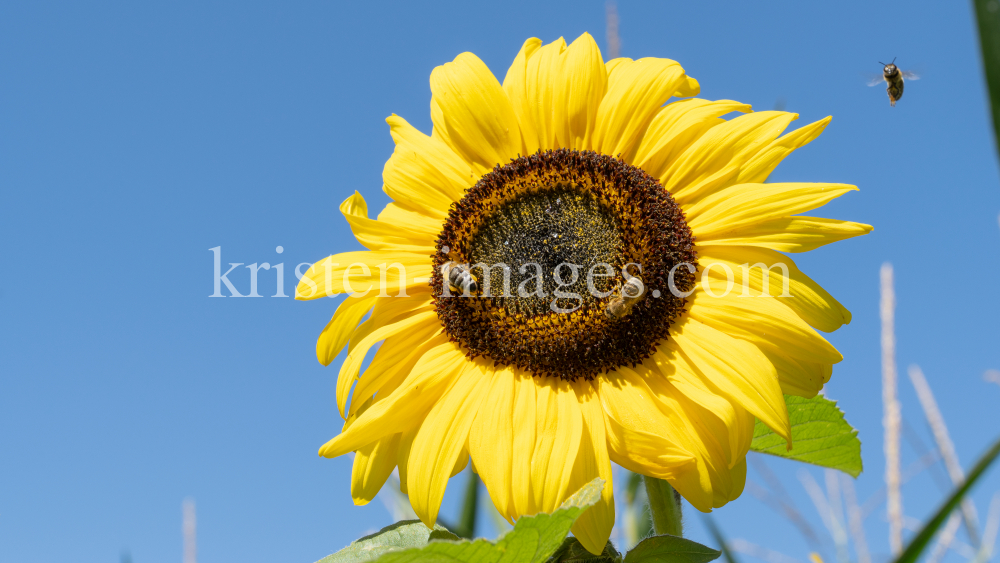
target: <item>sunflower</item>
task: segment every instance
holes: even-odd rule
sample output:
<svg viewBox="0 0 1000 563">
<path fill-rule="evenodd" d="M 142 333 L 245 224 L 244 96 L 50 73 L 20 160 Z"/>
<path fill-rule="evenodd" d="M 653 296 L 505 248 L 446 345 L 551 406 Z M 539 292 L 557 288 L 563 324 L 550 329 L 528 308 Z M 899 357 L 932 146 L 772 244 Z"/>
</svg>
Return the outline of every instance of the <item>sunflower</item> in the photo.
<svg viewBox="0 0 1000 563">
<path fill-rule="evenodd" d="M 604 60 L 594 39 L 586 33 L 571 44 L 527 39 L 501 84 L 479 58 L 468 52 L 433 70 L 430 79 L 433 134 L 425 135 L 394 114 L 387 121 L 396 148 L 383 169 L 384 190 L 393 201 L 373 220 L 357 191 L 339 207 L 364 251 L 335 254 L 312 265 L 295 292 L 300 300 L 347 294 L 317 341 L 318 360 L 327 365 L 347 346 L 337 385 L 337 404 L 346 425 L 319 453 L 328 458 L 355 452 L 351 491 L 357 505 L 371 501 L 395 468 L 416 514 L 429 526 L 435 523 L 447 482 L 471 461 L 498 511 L 508 520 L 556 509 L 567 496 L 597 476 L 606 480 L 602 500 L 579 519 L 572 531 L 589 551 L 600 553 L 614 524 L 611 461 L 638 473 L 666 480 L 698 510 L 711 511 L 742 494 L 755 417 L 790 442 L 791 434 L 783 394 L 815 396 L 843 356 L 820 335 L 850 322 L 850 313 L 784 255 L 870 232 L 870 225 L 798 215 L 857 188 L 843 184 L 763 183 L 782 158 L 820 135 L 829 117 L 780 136 L 797 114 L 774 111 L 753 112 L 745 103 L 696 99 L 700 85 L 675 61 L 657 58 Z M 363 374 L 364 359 L 381 342 Z"/>
</svg>

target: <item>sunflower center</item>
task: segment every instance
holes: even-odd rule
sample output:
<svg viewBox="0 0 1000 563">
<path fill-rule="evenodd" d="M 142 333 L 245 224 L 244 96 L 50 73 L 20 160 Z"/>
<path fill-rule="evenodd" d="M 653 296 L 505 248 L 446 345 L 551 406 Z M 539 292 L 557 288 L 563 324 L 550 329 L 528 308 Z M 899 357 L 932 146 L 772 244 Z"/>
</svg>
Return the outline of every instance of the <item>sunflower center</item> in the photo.
<svg viewBox="0 0 1000 563">
<path fill-rule="evenodd" d="M 665 189 L 640 169 L 598 153 L 558 149 L 516 159 L 484 175 L 451 210 L 439 238 L 433 280 L 437 312 L 446 332 L 473 356 L 486 356 L 499 365 L 518 366 L 538 376 L 591 379 L 602 372 L 641 362 L 667 337 L 670 325 L 684 309 L 684 295 L 693 285 L 697 265 L 692 236 L 683 214 Z"/>
<path fill-rule="evenodd" d="M 614 286 L 609 276 L 591 276 L 597 292 L 588 291 L 586 274 L 596 265 L 619 263 L 623 257 L 622 237 L 614 218 L 592 193 L 582 192 L 568 185 L 556 184 L 551 189 L 540 192 L 520 194 L 497 208 L 483 223 L 469 245 L 471 270 L 483 286 L 482 296 L 497 296 L 495 302 L 506 314 L 530 317 L 544 316 L 556 309 L 565 310 L 585 305 L 592 306 L 597 303 L 599 294 L 608 292 Z M 490 266 L 507 264 L 508 268 Z M 563 294 L 580 298 L 559 297 Z"/>
</svg>

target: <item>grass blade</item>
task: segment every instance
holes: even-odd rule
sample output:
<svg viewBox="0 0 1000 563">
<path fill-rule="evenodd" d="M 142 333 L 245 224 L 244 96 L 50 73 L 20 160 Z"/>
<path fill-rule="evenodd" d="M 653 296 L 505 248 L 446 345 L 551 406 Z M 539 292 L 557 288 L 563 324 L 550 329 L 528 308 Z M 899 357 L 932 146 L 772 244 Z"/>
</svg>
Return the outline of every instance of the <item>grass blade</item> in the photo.
<svg viewBox="0 0 1000 563">
<path fill-rule="evenodd" d="M 964 482 L 953 491 L 947 500 L 917 534 L 906 547 L 902 554 L 896 559 L 895 563 L 915 563 L 921 555 L 938 529 L 961 502 L 965 495 L 1000 454 L 1000 440 L 998 438 L 978 461 L 969 473 Z"/>
<path fill-rule="evenodd" d="M 996 0 L 974 0 L 975 11 L 978 27 L 981 48 L 982 60 L 991 108 L 996 143 L 1000 142 L 1000 14 Z"/>
</svg>

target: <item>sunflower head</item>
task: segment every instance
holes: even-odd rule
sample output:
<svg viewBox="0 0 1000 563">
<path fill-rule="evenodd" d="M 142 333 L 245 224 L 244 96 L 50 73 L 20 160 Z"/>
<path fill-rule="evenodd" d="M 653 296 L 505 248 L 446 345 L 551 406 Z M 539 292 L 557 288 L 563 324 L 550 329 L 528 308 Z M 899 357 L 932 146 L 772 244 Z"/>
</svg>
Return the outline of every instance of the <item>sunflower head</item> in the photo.
<svg viewBox="0 0 1000 563">
<path fill-rule="evenodd" d="M 781 159 L 818 136 L 830 118 L 781 135 L 796 114 L 752 111 L 744 103 L 695 99 L 699 86 L 675 61 L 656 58 L 603 60 L 593 37 L 585 34 L 572 43 L 526 40 L 502 83 L 470 52 L 431 72 L 433 134 L 420 133 L 397 115 L 387 119 L 396 148 L 383 170 L 384 188 L 393 201 L 373 220 L 360 194 L 350 196 L 340 208 L 365 251 L 336 254 L 313 264 L 296 289 L 300 300 L 348 293 L 317 342 L 317 357 L 327 365 L 347 346 L 337 385 L 337 404 L 346 421 L 343 432 L 321 447 L 320 454 L 331 458 L 355 451 L 352 494 L 358 505 L 370 501 L 395 469 L 416 513 L 429 525 L 434 524 L 448 480 L 472 461 L 499 513 L 509 520 L 558 507 L 570 493 L 599 476 L 606 482 L 601 501 L 579 518 L 572 531 L 590 552 L 601 552 L 615 523 L 610 463 L 669 482 L 697 509 L 707 512 L 741 495 L 755 418 L 791 440 L 783 394 L 816 395 L 842 356 L 820 335 L 849 322 L 851 314 L 786 256 L 871 231 L 867 225 L 800 215 L 856 188 L 841 184 L 764 183 Z M 379 342 L 378 352 L 362 372 L 365 355 Z"/>
<path fill-rule="evenodd" d="M 697 265 L 693 241 L 681 210 L 653 177 L 621 160 L 589 151 L 555 149 L 516 159 L 485 174 L 451 209 L 437 242 L 433 288 L 438 315 L 447 334 L 474 357 L 482 356 L 501 366 L 512 365 L 539 377 L 550 375 L 568 380 L 589 379 L 623 365 L 636 365 L 651 355 L 658 342 L 667 338 L 670 325 L 683 311 L 685 300 L 676 295 L 694 286 L 693 266 L 677 275 L 677 264 Z M 440 266 L 455 261 L 468 264 L 482 290 L 466 297 L 452 295 Z M 605 313 L 614 300 L 620 300 L 627 278 L 638 278 L 652 297 L 637 302 L 627 315 L 612 316 Z"/>
</svg>

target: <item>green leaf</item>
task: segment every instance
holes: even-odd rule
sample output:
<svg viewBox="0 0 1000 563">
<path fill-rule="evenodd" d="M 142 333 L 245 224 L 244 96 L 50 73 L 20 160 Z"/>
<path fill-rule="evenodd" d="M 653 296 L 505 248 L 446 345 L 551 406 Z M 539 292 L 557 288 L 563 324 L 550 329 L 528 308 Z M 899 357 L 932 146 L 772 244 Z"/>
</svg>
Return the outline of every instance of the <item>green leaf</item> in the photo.
<svg viewBox="0 0 1000 563">
<path fill-rule="evenodd" d="M 895 563 L 915 563 L 934 535 L 948 517 L 958 506 L 962 499 L 990 465 L 1000 456 L 1000 438 L 982 455 L 966 478 L 964 482 L 956 487 L 948 498 L 941 506 L 935 514 L 913 538 L 898 558 Z"/>
<path fill-rule="evenodd" d="M 995 0 L 974 0 L 975 10 L 978 27 L 981 50 L 986 82 L 991 106 L 995 137 L 995 143 L 1000 144 L 1000 4 Z"/>
<path fill-rule="evenodd" d="M 441 526 L 436 526 L 434 530 L 429 529 L 418 519 L 398 522 L 386 527 L 374 534 L 358 539 L 343 549 L 322 559 L 318 563 L 351 563 L 372 561 L 388 552 L 406 548 L 423 546 L 432 540 L 451 540 L 459 538 Z"/>
<path fill-rule="evenodd" d="M 384 555 L 378 559 L 378 563 L 460 563 L 469 562 L 498 563 L 503 553 L 497 550 L 497 546 L 484 539 L 478 539 L 472 541 L 462 540 L 454 542 L 445 541 L 429 543 L 422 548 L 391 552 Z M 516 561 L 516 559 L 509 559 L 506 561 Z"/>
<path fill-rule="evenodd" d="M 619 563 L 621 560 L 621 556 L 611 543 L 607 543 L 603 551 L 600 555 L 595 555 L 586 550 L 579 542 L 576 538 L 570 537 L 565 539 L 559 549 L 549 558 L 547 563 Z"/>
<path fill-rule="evenodd" d="M 495 543 L 484 540 L 432 541 L 425 546 L 386 553 L 378 559 L 379 563 L 439 562 L 444 563 L 478 563 L 521 562 L 544 563 L 559 549 L 574 523 L 583 512 L 598 501 L 605 482 L 598 477 L 564 502 L 562 506 L 551 514 L 539 514 L 519 519 L 513 529 Z"/>
<path fill-rule="evenodd" d="M 861 444 L 856 431 L 848 424 L 836 403 L 819 395 L 810 399 L 785 394 L 785 399 L 788 410 L 794 449 L 787 451 L 786 441 L 758 420 L 755 427 L 751 450 L 842 471 L 856 478 L 862 472 Z"/>
<path fill-rule="evenodd" d="M 624 562 L 629 563 L 657 562 L 668 563 L 707 563 L 716 559 L 720 556 L 720 552 L 687 539 L 669 535 L 651 536 L 642 541 L 626 554 Z"/>
</svg>

